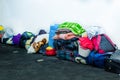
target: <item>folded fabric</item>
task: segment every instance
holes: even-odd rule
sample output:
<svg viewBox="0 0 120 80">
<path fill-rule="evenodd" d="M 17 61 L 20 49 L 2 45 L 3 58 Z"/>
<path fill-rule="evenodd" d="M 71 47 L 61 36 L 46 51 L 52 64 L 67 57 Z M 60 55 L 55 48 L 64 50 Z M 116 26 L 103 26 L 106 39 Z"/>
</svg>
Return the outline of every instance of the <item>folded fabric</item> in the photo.
<svg viewBox="0 0 120 80">
<path fill-rule="evenodd" d="M 57 39 L 61 39 L 68 40 L 76 37 L 76 35 L 74 33 L 70 32 L 71 33 L 61 34 L 57 34 L 52 38 Z"/>
<path fill-rule="evenodd" d="M 59 34 L 63 34 L 70 33 L 72 31 L 68 29 L 56 29 L 58 30 L 54 33 Z"/>
<path fill-rule="evenodd" d="M 83 27 L 77 23 L 71 22 L 65 22 L 59 25 L 59 29 L 63 29 L 61 28 L 66 29 L 67 29 L 71 30 L 74 34 L 79 35 L 83 35 L 81 34 L 85 32 L 85 29 L 81 28 Z"/>
</svg>

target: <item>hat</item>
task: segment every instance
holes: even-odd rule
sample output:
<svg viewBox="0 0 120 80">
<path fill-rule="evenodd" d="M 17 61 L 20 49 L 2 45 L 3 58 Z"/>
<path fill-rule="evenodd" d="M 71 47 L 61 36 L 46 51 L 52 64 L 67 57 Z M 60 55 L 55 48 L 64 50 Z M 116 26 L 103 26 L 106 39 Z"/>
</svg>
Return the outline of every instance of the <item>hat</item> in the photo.
<svg viewBox="0 0 120 80">
<path fill-rule="evenodd" d="M 48 33 L 44 30 L 42 29 L 41 29 L 38 34 L 39 35 Z"/>
</svg>

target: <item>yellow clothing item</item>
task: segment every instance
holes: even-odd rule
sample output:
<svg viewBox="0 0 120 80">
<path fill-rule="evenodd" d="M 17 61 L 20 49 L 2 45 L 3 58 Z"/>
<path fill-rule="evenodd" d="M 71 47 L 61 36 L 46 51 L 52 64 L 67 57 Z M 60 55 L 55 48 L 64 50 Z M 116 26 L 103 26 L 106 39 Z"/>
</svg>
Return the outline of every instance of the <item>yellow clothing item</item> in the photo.
<svg viewBox="0 0 120 80">
<path fill-rule="evenodd" d="M 0 26 L 0 31 L 3 31 L 4 29 L 4 28 L 1 24 Z"/>
</svg>

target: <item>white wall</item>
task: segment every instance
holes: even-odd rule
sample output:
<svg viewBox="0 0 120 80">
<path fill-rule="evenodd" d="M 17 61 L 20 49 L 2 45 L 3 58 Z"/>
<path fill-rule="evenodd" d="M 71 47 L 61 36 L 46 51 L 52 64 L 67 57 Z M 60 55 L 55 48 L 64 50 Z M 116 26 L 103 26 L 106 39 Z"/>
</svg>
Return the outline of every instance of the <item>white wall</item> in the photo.
<svg viewBox="0 0 120 80">
<path fill-rule="evenodd" d="M 0 0 L 0 25 L 4 25 L 6 27 L 12 27 L 16 34 L 17 33 L 21 33 L 27 30 L 28 31 L 32 31 L 30 32 L 37 33 L 39 29 L 44 29 L 48 31 L 49 31 L 49 26 L 52 24 L 57 23 L 61 23 L 67 21 L 77 22 L 83 26 L 83 27 L 94 26 L 99 26 L 103 27 L 106 31 L 106 32 L 116 44 L 120 47 L 120 36 L 119 38 L 120 31 L 119 33 L 120 27 L 119 28 L 120 24 L 120 0 Z"/>
</svg>

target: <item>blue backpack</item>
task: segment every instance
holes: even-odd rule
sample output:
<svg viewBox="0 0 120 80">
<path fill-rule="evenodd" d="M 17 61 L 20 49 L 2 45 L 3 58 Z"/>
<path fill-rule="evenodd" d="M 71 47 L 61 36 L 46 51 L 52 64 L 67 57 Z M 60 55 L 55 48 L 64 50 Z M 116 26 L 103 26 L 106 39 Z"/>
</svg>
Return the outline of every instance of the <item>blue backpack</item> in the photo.
<svg viewBox="0 0 120 80">
<path fill-rule="evenodd" d="M 104 68 L 105 63 L 105 59 L 109 57 L 112 53 L 113 52 L 110 52 L 102 54 L 96 53 L 93 51 L 91 51 L 91 52 L 87 58 L 86 60 L 87 64 L 97 67 L 102 68 Z"/>
<path fill-rule="evenodd" d="M 35 36 L 32 32 L 24 31 L 26 32 L 22 33 L 19 44 L 19 46 L 25 48 L 25 44 L 27 40 L 28 40 L 32 37 L 36 37 Z"/>
</svg>

